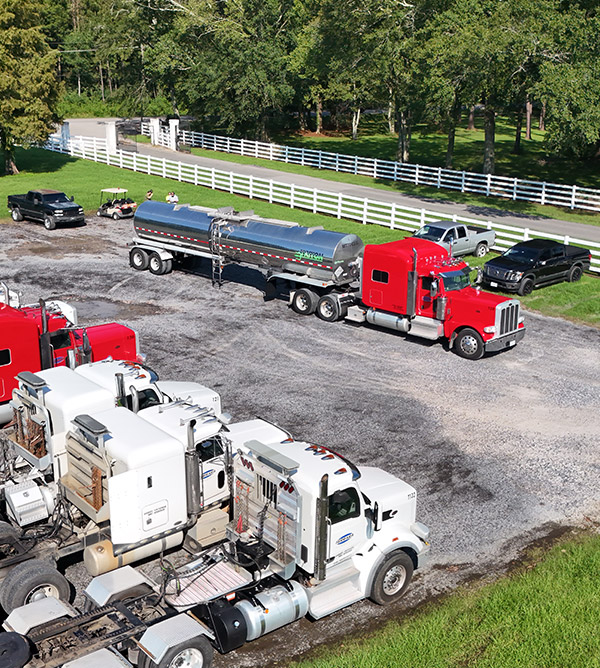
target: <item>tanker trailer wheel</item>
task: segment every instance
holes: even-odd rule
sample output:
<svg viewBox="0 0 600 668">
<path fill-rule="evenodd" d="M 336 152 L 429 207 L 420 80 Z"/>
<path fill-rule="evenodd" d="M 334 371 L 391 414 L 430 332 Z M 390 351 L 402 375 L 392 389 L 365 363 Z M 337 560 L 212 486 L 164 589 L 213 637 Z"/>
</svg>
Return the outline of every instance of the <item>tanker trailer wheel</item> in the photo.
<svg viewBox="0 0 600 668">
<path fill-rule="evenodd" d="M 10 571 L 2 584 L 0 595 L 0 601 L 6 613 L 9 613 L 16 608 L 31 602 L 52 596 L 53 597 L 68 602 L 71 592 L 70 584 L 62 574 L 58 572 L 52 564 L 38 559 L 33 559 L 17 565 Z"/>
<path fill-rule="evenodd" d="M 400 551 L 392 555 L 385 560 L 378 569 L 374 579 L 369 597 L 375 602 L 381 605 L 387 604 L 401 597 L 405 592 L 411 580 L 414 569 L 414 565 L 412 560 L 404 551 Z"/>
<path fill-rule="evenodd" d="M 474 360 L 480 359 L 484 353 L 484 345 L 481 336 L 474 329 L 468 328 L 464 328 L 459 333 L 454 343 L 454 348 L 457 354 L 465 359 Z"/>
<path fill-rule="evenodd" d="M 145 250 L 138 248 L 133 248 L 130 252 L 129 256 L 130 266 L 135 269 L 141 271 L 147 269 L 149 264 L 149 258 L 148 254 Z"/>
<path fill-rule="evenodd" d="M 153 661 L 144 653 L 140 651 L 140 658 L 138 661 L 138 668 L 210 668 L 213 657 L 213 649 L 208 640 L 205 636 L 199 636 L 183 642 L 172 648 L 167 651 L 162 659 L 157 664 Z"/>
<path fill-rule="evenodd" d="M 327 294 L 320 299 L 317 305 L 316 313 L 319 318 L 327 322 L 334 322 L 345 316 L 338 300 L 333 294 Z"/>
<path fill-rule="evenodd" d="M 158 253 L 152 252 L 149 257 L 149 271 L 156 275 L 161 275 L 172 272 L 172 259 L 163 260 Z"/>
<path fill-rule="evenodd" d="M 292 309 L 297 313 L 303 315 L 310 315 L 315 312 L 319 299 L 318 295 L 310 289 L 302 288 L 296 291 L 292 300 Z"/>
</svg>

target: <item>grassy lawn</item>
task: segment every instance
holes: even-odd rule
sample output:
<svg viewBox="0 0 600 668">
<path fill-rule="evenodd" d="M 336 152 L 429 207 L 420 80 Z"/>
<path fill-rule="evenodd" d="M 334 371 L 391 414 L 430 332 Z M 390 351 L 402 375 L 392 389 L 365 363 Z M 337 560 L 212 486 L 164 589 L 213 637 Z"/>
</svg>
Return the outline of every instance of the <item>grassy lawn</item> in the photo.
<svg viewBox="0 0 600 668">
<path fill-rule="evenodd" d="M 594 535 L 559 543 L 547 554 L 533 553 L 520 571 L 489 585 L 464 588 L 436 603 L 402 620 L 392 622 L 376 633 L 365 638 L 343 640 L 334 648 L 325 650 L 314 658 L 293 665 L 300 668 L 466 668 L 600 668 L 600 578 L 600 536 Z"/>
<path fill-rule="evenodd" d="M 250 206 L 260 216 L 294 221 L 307 226 L 321 225 L 330 230 L 356 233 L 367 243 L 382 243 L 402 238 L 407 234 L 376 225 L 363 225 L 264 202 L 158 177 L 151 176 L 39 149 L 17 152 L 17 164 L 21 170 L 20 175 L 0 177 L 0 200 L 4 201 L 9 194 L 24 193 L 30 189 L 43 187 L 63 190 L 85 208 L 87 213 L 94 213 L 99 205 L 101 188 L 114 187 L 127 188 L 131 197 L 140 202 L 144 200 L 146 191 L 151 187 L 154 191 L 154 199 L 163 201 L 170 190 L 176 190 L 180 201 L 208 207 L 234 206 L 238 210 L 247 210 Z M 600 326 L 600 278 L 587 274 L 578 284 L 562 283 L 534 291 L 531 295 L 520 298 L 525 307 L 547 315 L 562 317 L 593 326 Z M 472 266 L 483 265 L 483 261 L 469 256 L 468 261 Z M 0 221 L 10 219 L 8 209 L 0 211 Z M 130 223 L 124 221 L 117 224 L 128 230 Z"/>
</svg>

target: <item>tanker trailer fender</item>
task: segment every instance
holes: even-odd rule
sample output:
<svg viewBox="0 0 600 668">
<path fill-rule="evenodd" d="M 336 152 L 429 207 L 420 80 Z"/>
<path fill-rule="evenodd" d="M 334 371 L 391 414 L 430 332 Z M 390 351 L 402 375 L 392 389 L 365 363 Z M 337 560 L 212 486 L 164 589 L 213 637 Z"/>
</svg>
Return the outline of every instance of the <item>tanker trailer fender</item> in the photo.
<svg viewBox="0 0 600 668">
<path fill-rule="evenodd" d="M 140 638 L 137 644 L 140 650 L 138 662 L 138 668 L 161 668 L 179 664 L 174 661 L 185 658 L 196 660 L 188 665 L 199 665 L 210 666 L 214 652 L 211 642 L 215 642 L 215 635 L 207 626 L 190 615 L 184 612 L 156 623 L 149 627 Z"/>
</svg>

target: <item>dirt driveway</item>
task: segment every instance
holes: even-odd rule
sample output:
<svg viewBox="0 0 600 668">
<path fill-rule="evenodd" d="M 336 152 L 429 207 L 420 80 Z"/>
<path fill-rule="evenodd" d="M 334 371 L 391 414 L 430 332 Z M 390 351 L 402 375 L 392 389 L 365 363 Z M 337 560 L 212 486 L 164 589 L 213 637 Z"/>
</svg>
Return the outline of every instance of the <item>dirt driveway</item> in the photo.
<svg viewBox="0 0 600 668">
<path fill-rule="evenodd" d="M 254 271 L 232 266 L 224 274 L 232 280 L 220 289 L 212 288 L 205 266 L 160 277 L 129 269 L 126 243 L 131 237 L 131 222 L 92 218 L 86 228 L 49 230 L 27 222 L 0 224 L 0 279 L 23 292 L 26 300 L 55 296 L 76 303 L 82 325 L 117 319 L 136 328 L 149 363 L 163 378 L 201 381 L 221 392 L 224 407 L 238 420 L 260 415 L 281 425 L 298 437 L 330 446 L 360 463 L 379 466 L 409 481 L 418 491 L 418 518 L 432 528 L 432 565 L 417 577 L 404 601 L 384 610 L 367 601 L 314 624 L 305 620 L 217 661 L 218 666 L 274 665 L 344 634 L 360 632 L 476 575 L 499 572 L 531 541 L 564 526 L 600 520 L 598 444 L 600 440 L 600 330 L 526 313 L 527 336 L 515 349 L 475 362 L 464 361 L 441 346 L 382 330 L 297 316 L 280 300 L 263 302 L 262 277 Z M 72 567 L 68 576 L 82 586 L 88 579 L 81 567 Z"/>
</svg>

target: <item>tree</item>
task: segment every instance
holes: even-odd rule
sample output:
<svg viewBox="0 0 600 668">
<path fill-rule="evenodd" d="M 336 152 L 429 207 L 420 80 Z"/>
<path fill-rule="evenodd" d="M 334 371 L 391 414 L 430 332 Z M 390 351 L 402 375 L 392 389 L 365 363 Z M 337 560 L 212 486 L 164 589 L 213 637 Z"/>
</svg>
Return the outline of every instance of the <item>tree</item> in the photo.
<svg viewBox="0 0 600 668">
<path fill-rule="evenodd" d="M 6 174 L 18 173 L 14 155 L 16 145 L 21 144 L 25 146 L 45 141 L 59 119 L 56 112 L 60 89 L 56 76 L 57 52 L 51 50 L 42 31 L 38 11 L 38 3 L 33 0 L 0 0 L 0 147 L 4 154 Z"/>
</svg>

